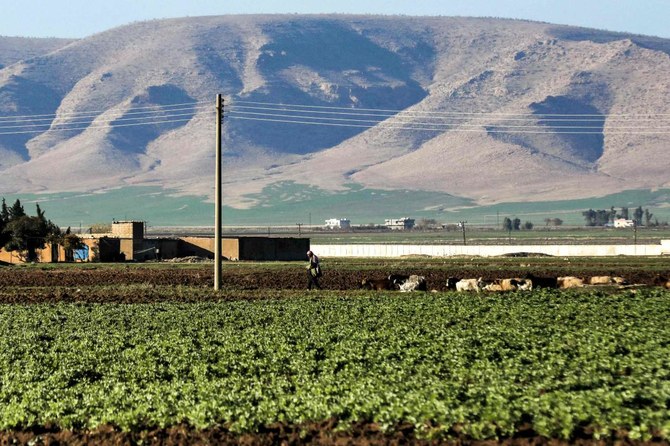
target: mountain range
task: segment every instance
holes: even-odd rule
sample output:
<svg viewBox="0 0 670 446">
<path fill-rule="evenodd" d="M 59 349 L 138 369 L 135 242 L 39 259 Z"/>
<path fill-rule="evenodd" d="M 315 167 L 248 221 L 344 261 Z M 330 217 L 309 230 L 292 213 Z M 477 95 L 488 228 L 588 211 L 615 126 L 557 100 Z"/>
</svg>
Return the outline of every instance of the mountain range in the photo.
<svg viewBox="0 0 670 446">
<path fill-rule="evenodd" d="M 328 197 L 354 190 L 413 191 L 442 194 L 473 206 L 503 203 L 586 199 L 625 191 L 670 189 L 670 39 L 526 21 L 490 18 L 326 15 L 237 15 L 172 19 L 133 23 L 77 40 L 0 37 L 0 195 L 72 193 L 97 193 L 122 188 L 152 186 L 171 194 L 197 196 L 210 201 L 214 195 L 215 96 L 223 94 L 224 199 L 227 206 L 241 210 L 273 205 L 262 198 L 267 191 L 286 189 L 276 200 L 310 201 L 309 191 L 320 190 L 319 201 L 327 207 Z M 449 204 L 421 202 L 417 210 L 449 211 Z"/>
</svg>

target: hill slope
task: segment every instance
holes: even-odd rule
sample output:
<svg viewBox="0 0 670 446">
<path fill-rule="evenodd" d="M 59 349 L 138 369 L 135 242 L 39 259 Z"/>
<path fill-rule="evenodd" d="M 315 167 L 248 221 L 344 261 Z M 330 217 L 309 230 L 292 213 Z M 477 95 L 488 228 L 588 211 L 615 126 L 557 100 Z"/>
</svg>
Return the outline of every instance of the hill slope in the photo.
<svg viewBox="0 0 670 446">
<path fill-rule="evenodd" d="M 226 203 L 243 208 L 258 203 L 252 195 L 277 182 L 293 182 L 328 190 L 343 190 L 355 183 L 370 189 L 408 189 L 448 193 L 484 204 L 506 201 L 577 199 L 633 189 L 669 187 L 670 144 L 670 40 L 521 21 L 494 19 L 418 17 L 254 15 L 173 19 L 131 24 L 73 42 L 63 43 L 0 69 L 0 190 L 9 193 L 104 190 L 121 186 L 158 185 L 185 193 L 209 196 L 213 194 L 214 96 L 221 91 L 227 100 L 224 128 Z"/>
</svg>

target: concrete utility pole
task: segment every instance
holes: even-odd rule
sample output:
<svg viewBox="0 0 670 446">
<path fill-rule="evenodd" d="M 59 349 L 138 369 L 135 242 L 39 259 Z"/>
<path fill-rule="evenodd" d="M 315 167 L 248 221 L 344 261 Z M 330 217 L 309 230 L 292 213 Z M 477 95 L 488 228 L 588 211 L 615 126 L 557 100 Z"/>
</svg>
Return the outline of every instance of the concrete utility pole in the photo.
<svg viewBox="0 0 670 446">
<path fill-rule="evenodd" d="M 217 94 L 216 99 L 216 130 L 215 183 L 215 231 L 214 256 L 215 260 L 214 281 L 214 289 L 218 291 L 221 286 L 222 262 L 222 191 L 222 127 L 224 107 L 223 99 L 221 94 Z"/>
</svg>

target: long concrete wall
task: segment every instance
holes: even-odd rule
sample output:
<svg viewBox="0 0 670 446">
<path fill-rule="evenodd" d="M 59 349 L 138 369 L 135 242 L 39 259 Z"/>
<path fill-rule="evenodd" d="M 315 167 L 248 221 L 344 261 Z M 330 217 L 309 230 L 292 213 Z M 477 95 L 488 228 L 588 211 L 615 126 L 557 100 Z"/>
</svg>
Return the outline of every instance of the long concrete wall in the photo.
<svg viewBox="0 0 670 446">
<path fill-rule="evenodd" d="M 319 256 L 330 257 L 385 257 L 389 258 L 416 255 L 421 255 L 438 257 L 461 256 L 479 256 L 483 257 L 498 256 L 516 253 L 530 253 L 569 257 L 576 256 L 651 256 L 670 255 L 670 240 L 664 240 L 658 245 L 474 245 L 470 246 L 454 245 L 405 245 L 365 244 L 343 245 L 312 245 L 311 249 Z"/>
</svg>

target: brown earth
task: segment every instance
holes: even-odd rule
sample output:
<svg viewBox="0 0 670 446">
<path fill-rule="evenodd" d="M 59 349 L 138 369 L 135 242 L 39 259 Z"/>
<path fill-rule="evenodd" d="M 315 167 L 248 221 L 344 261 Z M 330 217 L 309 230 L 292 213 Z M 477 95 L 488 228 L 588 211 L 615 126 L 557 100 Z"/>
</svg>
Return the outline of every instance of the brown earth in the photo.
<svg viewBox="0 0 670 446">
<path fill-rule="evenodd" d="M 125 267 L 47 268 L 43 269 L 33 268 L 0 267 L 0 291 L 4 287 L 30 287 L 21 293 L 26 302 L 67 300 L 63 290 L 50 291 L 49 288 L 88 287 L 140 284 L 147 285 L 145 292 L 151 294 L 151 286 L 187 286 L 207 288 L 213 286 L 213 266 L 209 264 L 194 268 L 129 266 Z M 659 273 L 642 268 L 633 270 L 628 267 L 619 271 L 610 264 L 592 265 L 586 271 L 583 265 L 575 265 L 572 269 L 561 266 L 560 270 L 549 265 L 530 269 L 520 268 L 518 264 L 499 267 L 494 270 L 474 265 L 463 265 L 449 270 L 421 267 L 410 269 L 387 268 L 381 265 L 377 268 L 367 268 L 363 271 L 353 271 L 349 268 L 328 267 L 320 281 L 324 290 L 356 290 L 363 278 L 385 278 L 391 273 L 402 274 L 416 274 L 424 276 L 429 290 L 446 291 L 446 277 L 497 279 L 509 277 L 523 277 L 529 272 L 539 277 L 616 275 L 624 277 L 629 283 L 641 286 L 652 286 Z M 307 284 L 306 272 L 299 263 L 278 270 L 239 266 L 228 270 L 224 264 L 222 276 L 222 290 L 248 291 L 266 289 L 279 290 L 294 290 L 305 289 Z M 122 296 L 122 290 L 110 293 L 109 289 L 96 292 L 88 288 L 90 302 L 104 300 L 106 295 L 109 301 L 132 299 L 132 296 Z M 156 298 L 160 300 L 160 293 L 155 293 Z M 7 298 L 0 295 L 0 302 Z"/>
<path fill-rule="evenodd" d="M 417 438 L 414 427 L 409 424 L 396 426 L 391 433 L 383 433 L 375 423 L 358 423 L 344 430 L 340 430 L 336 420 L 331 419 L 323 422 L 301 425 L 288 425 L 276 424 L 265 427 L 252 434 L 236 434 L 222 427 L 197 430 L 184 424 L 163 429 L 158 428 L 136 432 L 122 432 L 110 426 L 103 426 L 91 431 L 61 431 L 57 429 L 46 428 L 29 431 L 10 431 L 0 432 L 0 445 L 140 445 L 269 445 L 326 445 L 330 446 L 349 445 L 365 446 L 378 445 L 405 445 L 502 446 L 565 446 L 648 445 L 669 446 L 670 442 L 656 438 L 648 441 L 630 440 L 625 432 L 617 433 L 610 438 L 595 440 L 586 432 L 580 432 L 569 440 L 553 439 L 539 436 L 531 429 L 527 429 L 522 426 L 514 437 L 502 437 L 497 440 L 473 440 L 451 431 L 452 437 L 448 440 L 428 440 Z"/>
</svg>

